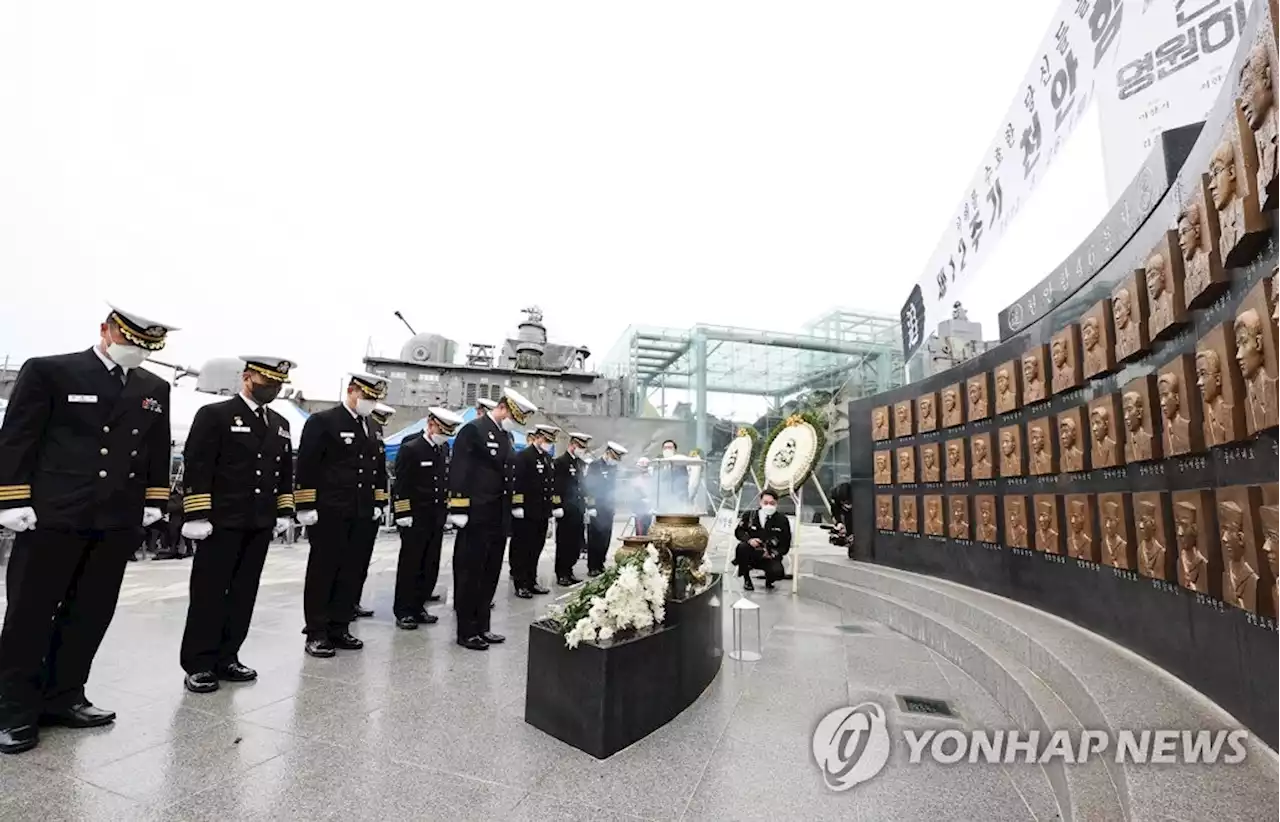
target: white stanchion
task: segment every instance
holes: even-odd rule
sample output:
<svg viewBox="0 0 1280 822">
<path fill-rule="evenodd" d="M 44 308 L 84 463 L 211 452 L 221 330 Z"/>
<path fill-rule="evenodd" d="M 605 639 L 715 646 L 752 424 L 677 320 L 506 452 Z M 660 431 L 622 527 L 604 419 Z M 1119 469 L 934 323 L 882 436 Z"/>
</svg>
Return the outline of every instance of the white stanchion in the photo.
<svg viewBox="0 0 1280 822">
<path fill-rule="evenodd" d="M 744 595 L 731 606 L 732 618 L 733 647 L 727 654 L 730 658 L 738 661 L 751 662 L 762 660 L 762 636 L 760 618 L 760 607 Z M 754 614 L 757 637 L 754 650 L 748 650 L 743 648 L 744 630 L 744 624 L 748 614 Z"/>
</svg>

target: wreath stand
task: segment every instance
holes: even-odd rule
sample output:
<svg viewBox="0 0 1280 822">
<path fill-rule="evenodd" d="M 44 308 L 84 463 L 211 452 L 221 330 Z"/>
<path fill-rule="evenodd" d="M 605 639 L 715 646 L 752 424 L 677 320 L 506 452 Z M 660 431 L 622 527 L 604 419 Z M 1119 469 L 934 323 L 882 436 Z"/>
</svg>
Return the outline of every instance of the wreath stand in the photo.
<svg viewBox="0 0 1280 822">
<path fill-rule="evenodd" d="M 793 595 L 798 595 L 798 587 L 800 560 L 800 539 L 803 514 L 803 493 L 805 484 L 812 484 L 817 491 L 830 516 L 831 510 L 831 505 L 814 471 L 797 490 L 793 483 L 789 485 L 788 492 L 793 500 L 795 512 L 795 519 L 794 536 L 790 554 L 792 558 L 791 564 L 792 582 L 791 591 Z"/>
<path fill-rule="evenodd" d="M 743 483 L 733 495 L 734 499 L 731 518 L 727 520 L 725 528 L 728 535 L 732 536 L 741 512 L 741 501 L 745 483 Z M 716 514 L 716 521 L 711 534 L 714 536 L 721 520 L 720 513 L 728 509 L 727 503 L 730 495 L 726 493 L 722 498 Z M 731 562 L 733 551 L 726 547 L 721 573 L 723 578 L 729 579 L 729 566 Z M 753 467 L 751 471 L 751 479 L 758 487 L 762 487 Z M 740 587 L 740 593 L 745 597 Z M 727 585 L 732 586 L 732 581 Z"/>
</svg>

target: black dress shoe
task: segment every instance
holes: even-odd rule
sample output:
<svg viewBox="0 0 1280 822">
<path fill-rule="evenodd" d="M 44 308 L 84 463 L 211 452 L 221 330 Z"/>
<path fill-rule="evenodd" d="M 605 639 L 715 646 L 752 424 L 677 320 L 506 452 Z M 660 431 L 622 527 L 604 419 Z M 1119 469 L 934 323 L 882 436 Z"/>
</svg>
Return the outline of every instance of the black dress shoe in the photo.
<svg viewBox="0 0 1280 822">
<path fill-rule="evenodd" d="M 256 680 L 258 675 L 255 670 L 235 661 L 219 668 L 216 672 L 218 679 L 233 682 L 247 682 Z"/>
<path fill-rule="evenodd" d="M 424 609 L 412 618 L 419 624 L 431 625 L 438 622 L 438 617 L 428 613 Z"/>
<path fill-rule="evenodd" d="M 218 677 L 211 671 L 205 671 L 187 675 L 184 680 L 184 685 L 187 690 L 193 693 L 210 693 L 218 690 L 219 686 Z"/>
<path fill-rule="evenodd" d="M 375 613 L 374 610 L 365 608 L 361 603 L 355 610 L 355 616 L 358 618 L 366 618 L 373 617 Z"/>
<path fill-rule="evenodd" d="M 396 620 L 396 627 L 403 630 L 417 630 L 419 623 L 414 617 L 407 616 L 405 617 L 398 617 Z"/>
<path fill-rule="evenodd" d="M 522 599 L 532 599 L 533 595 L 532 591 L 526 588 L 517 588 L 515 592 L 515 596 Z"/>
<path fill-rule="evenodd" d="M 8 727 L 0 727 L 0 753 L 9 754 L 18 754 L 32 749 L 37 746 L 39 739 L 38 726 L 30 724 L 24 724 Z"/>
<path fill-rule="evenodd" d="M 581 581 L 571 576 L 566 576 L 557 578 L 557 585 L 564 587 L 568 587 L 578 584 Z"/>
<path fill-rule="evenodd" d="M 71 728 L 89 728 L 102 726 L 113 722 L 116 718 L 116 712 L 97 708 L 86 700 L 58 710 L 46 710 L 40 717 L 41 722 L 48 725 L 56 725 Z"/>
<path fill-rule="evenodd" d="M 335 656 L 336 652 L 333 644 L 328 639 L 322 638 L 310 639 L 306 642 L 304 649 L 306 653 L 312 657 L 321 658 L 330 658 Z"/>
<path fill-rule="evenodd" d="M 442 596 L 435 594 L 430 594 L 427 598 L 427 602 L 438 602 L 442 600 Z"/>
<path fill-rule="evenodd" d="M 489 645 L 484 639 L 479 636 L 474 636 L 464 639 L 458 639 L 457 644 L 470 650 L 483 651 L 488 650 Z"/>
<path fill-rule="evenodd" d="M 364 647 L 363 641 L 347 632 L 329 637 L 330 641 L 335 648 L 343 650 L 358 650 Z"/>
<path fill-rule="evenodd" d="M 481 638 L 489 644 L 499 644 L 505 642 L 505 636 L 486 631 L 481 633 Z"/>
<path fill-rule="evenodd" d="M 765 590 L 775 590 L 775 585 L 772 580 L 766 579 L 765 586 Z"/>
<path fill-rule="evenodd" d="M 754 591 L 755 589 L 754 585 L 752 581 L 749 576 L 743 576 L 743 589 L 746 591 Z"/>
<path fill-rule="evenodd" d="M 589 569 L 587 573 L 588 577 L 593 578 L 600 576 L 603 573 L 603 569 Z"/>
<path fill-rule="evenodd" d="M 531 592 L 536 595 L 542 595 L 549 594 L 550 590 L 535 583 L 530 589 Z"/>
</svg>

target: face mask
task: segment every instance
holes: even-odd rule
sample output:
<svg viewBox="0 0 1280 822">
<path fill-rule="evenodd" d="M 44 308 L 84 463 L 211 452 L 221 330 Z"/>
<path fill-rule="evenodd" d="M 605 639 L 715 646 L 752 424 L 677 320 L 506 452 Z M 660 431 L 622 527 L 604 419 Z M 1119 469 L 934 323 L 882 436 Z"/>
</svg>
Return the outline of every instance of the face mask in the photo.
<svg viewBox="0 0 1280 822">
<path fill-rule="evenodd" d="M 106 354 L 112 361 L 124 368 L 130 369 L 138 367 L 149 358 L 150 354 L 148 350 L 139 347 L 112 342 L 107 347 Z"/>
<path fill-rule="evenodd" d="M 512 417 L 504 417 L 501 422 L 501 428 L 506 432 L 519 435 L 523 435 L 523 429 Z"/>
<path fill-rule="evenodd" d="M 670 448 L 664 448 L 662 453 L 664 457 L 669 458 L 675 455 L 675 450 Z"/>
<path fill-rule="evenodd" d="M 759 509 L 763 515 L 767 517 L 772 515 L 777 512 L 776 506 L 768 505 L 764 505 Z"/>
<path fill-rule="evenodd" d="M 263 406 L 268 405 L 277 398 L 281 390 L 281 384 L 277 383 L 270 383 L 264 384 L 252 383 L 250 389 L 250 396 L 258 405 Z"/>
<path fill-rule="evenodd" d="M 358 416 L 365 417 L 369 417 L 375 409 L 377 404 L 373 399 L 361 398 L 357 400 L 355 412 Z"/>
<path fill-rule="evenodd" d="M 443 445 L 448 442 L 448 438 L 444 433 L 430 434 L 430 440 L 432 444 L 438 447 Z"/>
<path fill-rule="evenodd" d="M 612 465 L 616 464 L 617 460 L 610 456 L 606 455 L 603 458 L 606 464 Z"/>
<path fill-rule="evenodd" d="M 548 442 L 540 444 L 539 448 L 545 453 L 551 453 L 553 448 L 553 444 Z"/>
<path fill-rule="evenodd" d="M 593 461 L 591 457 L 585 450 L 580 450 L 576 453 L 576 457 L 585 464 L 589 464 Z"/>
</svg>

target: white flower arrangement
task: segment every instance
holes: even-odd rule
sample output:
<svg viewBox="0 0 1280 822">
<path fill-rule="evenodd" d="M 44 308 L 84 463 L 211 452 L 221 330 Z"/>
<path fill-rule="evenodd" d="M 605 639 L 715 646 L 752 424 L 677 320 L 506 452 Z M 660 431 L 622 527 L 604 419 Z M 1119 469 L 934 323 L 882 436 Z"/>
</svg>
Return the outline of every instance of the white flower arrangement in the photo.
<svg viewBox="0 0 1280 822">
<path fill-rule="evenodd" d="M 650 546 L 645 554 L 628 557 L 585 586 L 576 597 L 552 614 L 551 619 L 560 625 L 568 648 L 574 649 L 583 641 L 608 641 L 625 631 L 641 629 L 665 622 L 665 605 L 670 576 L 661 567 L 657 550 Z"/>
</svg>

